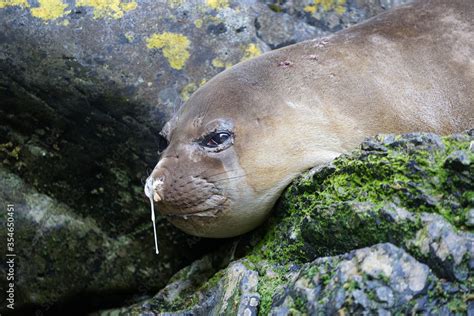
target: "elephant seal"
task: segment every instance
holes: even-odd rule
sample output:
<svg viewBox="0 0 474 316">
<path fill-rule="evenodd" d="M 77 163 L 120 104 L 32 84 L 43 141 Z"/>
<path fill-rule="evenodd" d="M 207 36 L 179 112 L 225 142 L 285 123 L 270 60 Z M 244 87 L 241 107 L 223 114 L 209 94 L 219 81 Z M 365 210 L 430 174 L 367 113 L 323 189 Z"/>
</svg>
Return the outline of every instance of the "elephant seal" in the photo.
<svg viewBox="0 0 474 316">
<path fill-rule="evenodd" d="M 161 133 L 169 143 L 145 185 L 145 194 L 155 201 L 159 212 L 180 229 L 192 235 L 217 238 L 230 237 L 250 231 L 264 221 L 284 188 L 301 172 L 329 161 L 341 154 L 354 149 L 364 138 L 380 133 L 400 133 L 421 131 L 445 134 L 474 127 L 474 2 L 466 0 L 425 0 L 394 9 L 326 38 L 307 41 L 266 53 L 258 57 L 241 63 L 219 74 L 194 93 L 178 112 L 164 127 Z"/>
</svg>

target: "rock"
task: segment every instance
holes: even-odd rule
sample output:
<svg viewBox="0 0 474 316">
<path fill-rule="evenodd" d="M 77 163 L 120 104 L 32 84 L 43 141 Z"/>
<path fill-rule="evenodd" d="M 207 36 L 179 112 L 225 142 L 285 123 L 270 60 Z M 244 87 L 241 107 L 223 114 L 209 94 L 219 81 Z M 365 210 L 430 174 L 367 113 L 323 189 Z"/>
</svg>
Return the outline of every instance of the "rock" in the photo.
<svg viewBox="0 0 474 316">
<path fill-rule="evenodd" d="M 386 303 L 388 308 L 390 308 L 393 306 L 394 302 L 394 296 L 393 292 L 389 287 L 385 286 L 381 286 L 376 288 L 376 292 L 377 298 L 380 302 L 382 302 Z"/>
<path fill-rule="evenodd" d="M 324 1 L 316 1 L 308 0 L 292 1 L 264 0 L 271 10 L 279 14 L 287 14 L 302 20 L 307 24 L 315 27 L 323 31 L 332 32 L 345 28 L 356 23 L 366 17 L 373 16 L 393 7 L 406 3 L 412 2 L 411 0 L 367 1 L 342 1 L 338 0 Z"/>
<path fill-rule="evenodd" d="M 153 298 L 136 305 L 119 310 L 104 311 L 102 315 L 133 314 L 149 314 L 153 315 L 158 311 L 164 315 L 220 315 L 224 314 L 257 315 L 257 311 L 260 301 L 260 296 L 257 292 L 258 278 L 257 272 L 247 268 L 245 264 L 239 261 L 232 262 L 228 267 L 213 276 L 213 264 L 222 259 L 211 255 L 195 262 L 190 266 L 184 269 L 172 278 L 171 282 Z M 192 308 L 186 309 L 181 308 L 187 305 Z"/>
<path fill-rule="evenodd" d="M 469 155 L 467 151 L 458 150 L 450 154 L 447 158 L 445 162 L 445 166 L 448 168 L 461 169 L 459 170 L 467 169 L 469 168 L 471 161 L 470 163 Z"/>
<path fill-rule="evenodd" d="M 257 36 L 271 48 L 274 49 L 317 37 L 323 36 L 329 34 L 329 32 L 323 32 L 319 29 L 307 24 L 300 19 L 285 13 L 277 13 L 265 10 L 256 18 L 255 23 L 257 32 Z"/>
<path fill-rule="evenodd" d="M 474 237 L 472 233 L 458 232 L 440 216 L 436 214 L 422 214 L 421 219 L 423 224 L 423 228 L 417 232 L 416 236 L 411 240 L 406 240 L 406 245 L 414 251 L 415 250 L 426 258 L 431 264 L 432 269 L 436 270 L 439 275 L 450 280 L 454 280 L 463 281 L 467 279 L 470 273 L 469 261 L 473 259 L 474 249 Z"/>
<path fill-rule="evenodd" d="M 474 227 L 474 209 L 470 209 L 468 215 L 466 223 L 466 226 L 473 227 Z"/>
<path fill-rule="evenodd" d="M 386 309 L 393 313 L 399 312 L 404 313 L 415 311 L 425 313 L 432 312 L 429 308 L 416 310 L 418 309 L 411 303 L 421 296 L 427 296 L 427 288 L 434 286 L 439 282 L 426 265 L 420 263 L 404 251 L 390 244 L 380 244 L 372 247 L 356 250 L 342 256 L 321 258 L 304 265 L 295 281 L 290 283 L 284 290 L 285 296 L 272 304 L 272 313 L 278 314 L 281 308 L 287 309 L 292 308 L 312 314 L 334 314 L 340 312 L 351 313 L 374 313 L 380 309 Z M 377 282 L 379 286 L 372 290 L 370 283 Z M 383 262 L 382 266 L 378 265 Z"/>
</svg>

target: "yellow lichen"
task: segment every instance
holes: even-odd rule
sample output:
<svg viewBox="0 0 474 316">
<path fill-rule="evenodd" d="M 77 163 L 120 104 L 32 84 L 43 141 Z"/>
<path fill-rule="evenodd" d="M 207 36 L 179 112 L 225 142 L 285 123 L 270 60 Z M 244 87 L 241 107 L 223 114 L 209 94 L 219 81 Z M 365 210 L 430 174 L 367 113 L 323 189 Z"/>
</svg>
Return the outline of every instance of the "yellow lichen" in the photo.
<svg viewBox="0 0 474 316">
<path fill-rule="evenodd" d="M 70 23 L 70 21 L 66 19 L 64 20 L 60 23 L 62 26 L 68 26 Z"/>
<path fill-rule="evenodd" d="M 24 8 L 29 7 L 29 2 L 28 4 L 27 0 L 0 0 L 0 8 L 4 8 L 10 6 L 19 6 Z"/>
<path fill-rule="evenodd" d="M 310 14 L 314 14 L 316 12 L 317 8 L 315 4 L 312 4 L 308 5 L 304 7 L 304 11 L 310 13 Z"/>
<path fill-rule="evenodd" d="M 31 12 L 32 16 L 39 18 L 43 20 L 53 20 L 63 16 L 69 13 L 70 11 L 66 11 L 67 5 L 60 0 L 39 0 L 39 7 L 31 8 Z"/>
<path fill-rule="evenodd" d="M 212 62 L 211 62 L 214 67 L 219 68 L 223 68 L 225 67 L 225 63 L 220 59 L 216 57 L 216 58 L 213 59 Z"/>
<path fill-rule="evenodd" d="M 320 9 L 320 11 L 325 12 L 333 10 L 338 14 L 342 14 L 346 12 L 346 4 L 347 0 L 314 0 L 314 3 L 310 4 L 304 8 L 304 11 L 313 14 Z"/>
<path fill-rule="evenodd" d="M 228 7 L 229 5 L 229 4 L 228 0 L 206 0 L 206 2 L 207 6 L 211 7 L 211 8 L 216 10 Z"/>
<path fill-rule="evenodd" d="M 128 42 L 130 43 L 134 41 L 134 33 L 132 32 L 126 32 L 124 35 Z"/>
<path fill-rule="evenodd" d="M 111 0 L 77 0 L 76 6 L 87 6 L 93 8 L 93 12 L 94 18 L 101 18 L 110 17 L 116 19 L 122 18 L 126 12 L 136 9 L 137 5 L 136 1 L 131 1 Z"/>
<path fill-rule="evenodd" d="M 339 5 L 335 8 L 335 12 L 340 15 L 341 15 L 346 12 L 346 7 L 343 5 Z"/>
<path fill-rule="evenodd" d="M 339 14 L 346 12 L 346 6 L 345 8 L 346 0 L 314 0 L 314 3 L 319 6 L 322 10 L 324 12 L 331 11 L 329 10 L 334 10 Z"/>
<path fill-rule="evenodd" d="M 242 60 L 244 60 L 258 56 L 261 54 L 261 51 L 256 44 L 252 43 L 245 48 L 244 53 Z"/>
<path fill-rule="evenodd" d="M 194 82 L 191 82 L 183 87 L 180 94 L 181 98 L 183 101 L 187 101 L 190 97 L 194 91 L 196 91 L 198 87 L 197 86 Z"/>
<path fill-rule="evenodd" d="M 204 77 L 202 80 L 201 78 L 201 82 L 200 80 L 199 85 L 200 87 L 204 85 L 207 81 Z"/>
<path fill-rule="evenodd" d="M 218 58 L 214 58 L 211 62 L 214 67 L 217 68 L 229 68 L 233 66 L 232 62 L 225 62 L 222 60 Z"/>
<path fill-rule="evenodd" d="M 151 49 L 155 48 L 162 49 L 164 57 L 166 58 L 172 68 L 177 69 L 182 69 L 184 65 L 188 59 L 190 55 L 187 49 L 189 48 L 190 42 L 187 37 L 181 34 L 175 33 L 166 32 L 161 34 L 154 34 L 146 39 L 147 47 Z"/>
<path fill-rule="evenodd" d="M 203 23 L 202 19 L 196 19 L 194 22 L 195 27 L 200 28 L 201 28 Z"/>
</svg>

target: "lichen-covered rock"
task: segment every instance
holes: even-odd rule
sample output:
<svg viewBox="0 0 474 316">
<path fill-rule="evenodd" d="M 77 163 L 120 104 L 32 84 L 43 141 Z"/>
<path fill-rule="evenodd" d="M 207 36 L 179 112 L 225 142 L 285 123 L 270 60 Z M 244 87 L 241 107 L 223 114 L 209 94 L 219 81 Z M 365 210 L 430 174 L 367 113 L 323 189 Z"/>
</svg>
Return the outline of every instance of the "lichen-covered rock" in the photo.
<svg viewBox="0 0 474 316">
<path fill-rule="evenodd" d="M 404 251 L 390 244 L 379 244 L 374 246 L 353 251 L 340 256 L 320 258 L 303 266 L 298 276 L 276 294 L 272 304 L 271 315 L 292 315 L 294 311 L 305 312 L 311 315 L 322 314 L 326 315 L 343 314 L 409 314 L 417 313 L 450 315 L 456 313 L 466 312 L 467 307 L 461 290 L 445 291 L 450 287 L 454 287 L 451 283 L 438 279 L 426 265 L 419 262 Z"/>
<path fill-rule="evenodd" d="M 307 25 L 316 27 L 321 32 L 333 32 L 347 27 L 358 22 L 362 17 L 371 16 L 381 13 L 385 10 L 401 4 L 412 2 L 412 0 L 383 0 L 361 1 L 333 0 L 303 0 L 293 1 L 263 0 L 274 12 L 287 14 L 292 17 L 296 17 L 300 20 L 304 21 Z"/>
<path fill-rule="evenodd" d="M 189 280 L 202 275 L 201 281 L 184 295 L 175 295 L 163 305 L 163 296 L 168 287 L 146 303 L 123 309 L 122 313 L 186 313 L 210 304 L 217 309 L 206 309 L 207 313 L 214 314 L 224 306 L 234 306 L 231 312 L 236 313 L 248 294 L 242 288 L 251 288 L 257 307 L 248 311 L 249 315 L 256 311 L 261 315 L 329 314 L 342 313 L 372 314 L 411 313 L 434 314 L 463 314 L 472 309 L 474 286 L 474 233 L 469 221 L 474 204 L 474 132 L 470 131 L 445 137 L 424 133 L 400 135 L 381 135 L 368 139 L 353 153 L 338 158 L 331 164 L 311 171 L 297 180 L 288 188 L 276 207 L 272 216 L 264 226 L 240 238 L 229 258 L 230 264 L 215 274 L 191 273 L 194 268 L 187 268 L 188 273 L 175 276 L 178 284 L 184 284 Z"/>
<path fill-rule="evenodd" d="M 93 1 L 89 0 L 0 0 L 0 159 L 6 182 L 0 188 L 1 203 L 17 203 L 17 241 L 19 245 L 16 308 L 28 305 L 45 312 L 69 303 L 63 300 L 73 297 L 78 300 L 73 308 L 94 308 L 110 299 L 121 302 L 132 293 L 139 298 L 164 286 L 170 276 L 217 243 L 186 236 L 160 218 L 158 233 L 161 255 L 155 257 L 147 202 L 142 193 L 142 181 L 158 159 L 158 132 L 163 124 L 196 89 L 225 68 L 274 48 L 329 33 L 365 19 L 396 4 L 365 0 L 355 2 L 335 1 L 295 2 L 293 10 L 287 1 L 280 11 L 273 2 L 220 0 L 192 1 L 174 0 L 162 1 L 138 0 Z M 83 304 L 80 297 L 88 297 L 89 304 Z M 0 219 L 2 226 L 5 218 L 2 212 Z M 103 297 L 94 303 L 98 293 Z"/>
</svg>

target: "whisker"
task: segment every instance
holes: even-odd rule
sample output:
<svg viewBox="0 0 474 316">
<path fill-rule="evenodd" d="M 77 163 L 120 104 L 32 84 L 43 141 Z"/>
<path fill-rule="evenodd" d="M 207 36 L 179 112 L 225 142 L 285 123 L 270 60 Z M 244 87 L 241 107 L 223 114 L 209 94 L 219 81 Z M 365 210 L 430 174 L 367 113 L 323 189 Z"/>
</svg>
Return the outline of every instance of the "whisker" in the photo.
<svg viewBox="0 0 474 316">
<path fill-rule="evenodd" d="M 212 180 L 213 177 L 220 175 L 237 170 L 238 169 L 232 169 L 230 170 L 221 172 L 211 175 L 207 176 L 207 179 Z M 190 177 L 196 177 L 200 178 L 207 170 L 203 170 L 202 172 L 196 175 Z M 191 180 L 185 183 L 185 185 L 190 183 L 195 180 Z"/>
<path fill-rule="evenodd" d="M 238 170 L 236 169 L 230 169 L 232 170 L 228 170 L 221 172 L 208 176 L 209 180 L 210 179 L 213 177 L 223 174 L 232 172 Z"/>
<path fill-rule="evenodd" d="M 233 180 L 241 178 L 246 176 L 248 174 L 244 174 L 240 175 L 232 177 L 218 179 L 212 182 L 215 183 L 227 180 Z"/>
</svg>

